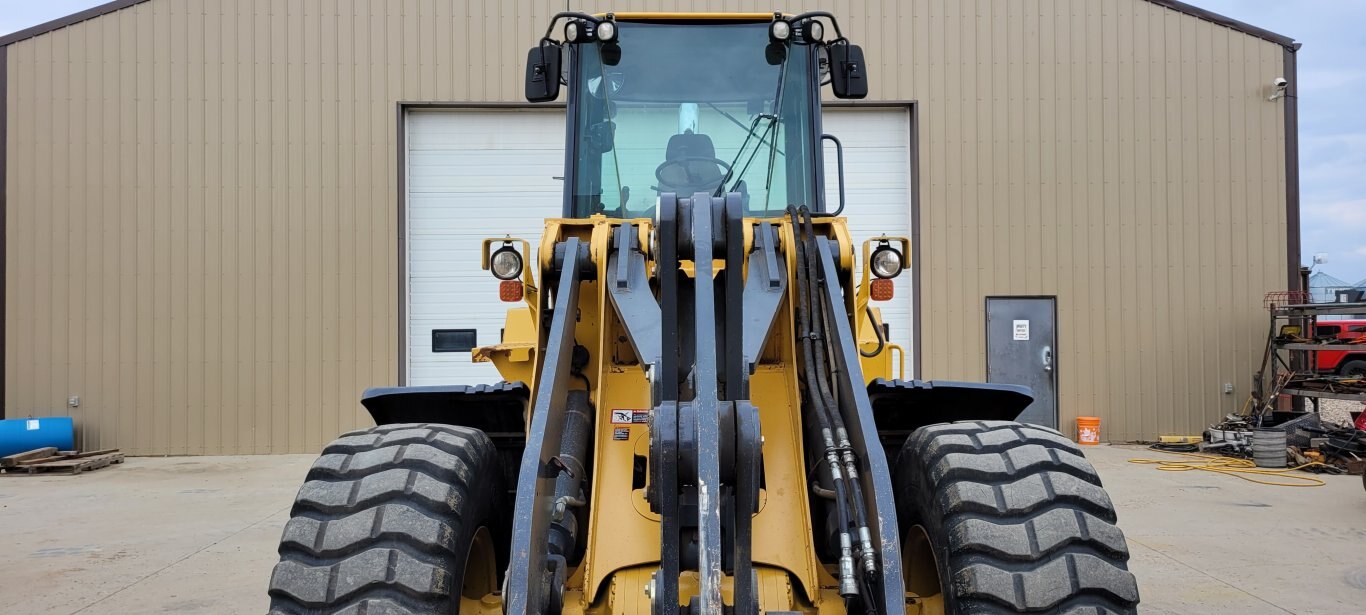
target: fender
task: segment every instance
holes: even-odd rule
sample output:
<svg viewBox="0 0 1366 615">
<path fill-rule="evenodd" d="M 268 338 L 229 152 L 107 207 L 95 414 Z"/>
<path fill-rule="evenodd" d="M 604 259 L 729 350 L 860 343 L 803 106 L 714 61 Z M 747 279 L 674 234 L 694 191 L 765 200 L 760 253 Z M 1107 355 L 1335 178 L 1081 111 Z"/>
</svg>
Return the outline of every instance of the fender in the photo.
<svg viewBox="0 0 1366 615">
<path fill-rule="evenodd" d="M 1034 400 L 1031 388 L 1019 385 L 931 380 L 886 380 L 879 378 L 870 383 L 867 388 L 879 436 L 889 456 L 899 451 L 906 438 L 916 429 L 923 426 L 947 422 L 968 420 L 1009 421 L 1016 419 Z"/>
<path fill-rule="evenodd" d="M 530 390 L 522 382 L 502 383 L 472 386 L 458 385 L 368 388 L 363 394 L 361 403 L 369 412 L 377 425 L 400 423 L 435 423 L 478 428 L 491 435 L 513 433 L 521 436 L 525 431 L 525 413 Z"/>
</svg>

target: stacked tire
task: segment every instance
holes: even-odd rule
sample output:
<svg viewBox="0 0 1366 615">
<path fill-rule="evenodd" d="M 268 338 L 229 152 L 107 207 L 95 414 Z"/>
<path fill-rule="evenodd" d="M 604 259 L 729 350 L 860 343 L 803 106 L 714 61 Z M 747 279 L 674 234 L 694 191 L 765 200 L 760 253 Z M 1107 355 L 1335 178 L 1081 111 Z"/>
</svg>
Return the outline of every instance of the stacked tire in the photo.
<svg viewBox="0 0 1366 615">
<path fill-rule="evenodd" d="M 1255 465 L 1260 468 L 1270 468 L 1274 469 L 1287 467 L 1287 435 L 1284 429 L 1278 428 L 1258 429 L 1253 432 L 1252 452 Z"/>
<path fill-rule="evenodd" d="M 908 589 L 924 597 L 941 594 L 946 613 L 1020 613 L 1031 612 L 1105 614 L 1135 613 L 1139 598 L 1135 579 L 1126 567 L 1129 555 L 1123 534 L 1116 525 L 1116 512 L 1096 473 L 1076 445 L 1055 430 L 1011 422 L 964 422 L 927 426 L 914 431 L 901 450 L 894 478 Z"/>
</svg>

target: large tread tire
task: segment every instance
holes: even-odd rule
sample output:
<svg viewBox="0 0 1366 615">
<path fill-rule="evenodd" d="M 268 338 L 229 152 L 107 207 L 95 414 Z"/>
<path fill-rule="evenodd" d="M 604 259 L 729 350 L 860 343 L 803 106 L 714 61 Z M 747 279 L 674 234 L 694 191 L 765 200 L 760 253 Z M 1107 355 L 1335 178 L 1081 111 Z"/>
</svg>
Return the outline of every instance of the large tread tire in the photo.
<svg viewBox="0 0 1366 615">
<path fill-rule="evenodd" d="M 923 527 L 919 548 L 933 553 L 946 613 L 1048 613 L 1134 614 L 1139 598 L 1136 581 L 1127 568 L 1129 553 L 1112 504 L 1097 475 L 1076 445 L 1055 430 L 1012 422 L 979 421 L 932 425 L 915 430 L 902 448 L 894 477 L 899 520 L 905 542 Z M 924 562 L 902 561 L 907 570 Z"/>
<path fill-rule="evenodd" d="M 269 592 L 271 614 L 450 614 L 458 611 L 467 555 L 480 527 L 488 531 L 481 536 L 502 535 L 500 505 L 503 495 L 503 475 L 495 447 L 487 435 L 477 429 L 435 424 L 395 424 L 347 433 L 328 445 L 309 471 L 299 492 L 279 545 L 280 560 L 271 577 Z"/>
</svg>

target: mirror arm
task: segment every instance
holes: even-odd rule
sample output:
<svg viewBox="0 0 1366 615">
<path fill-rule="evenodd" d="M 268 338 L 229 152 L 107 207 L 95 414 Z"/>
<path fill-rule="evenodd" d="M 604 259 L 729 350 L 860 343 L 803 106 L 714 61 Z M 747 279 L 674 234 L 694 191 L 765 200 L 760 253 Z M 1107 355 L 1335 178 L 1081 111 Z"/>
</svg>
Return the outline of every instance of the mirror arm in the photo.
<svg viewBox="0 0 1366 615">
<path fill-rule="evenodd" d="M 807 19 L 821 17 L 829 20 L 835 32 L 837 40 L 844 38 L 839 26 L 838 22 L 834 15 L 829 12 L 823 11 L 808 11 L 792 17 L 788 20 L 795 23 Z"/>
<path fill-rule="evenodd" d="M 596 24 L 601 22 L 601 20 L 591 15 L 585 13 L 574 11 L 557 12 L 551 19 L 543 38 L 544 39 L 550 38 L 554 30 L 555 26 L 561 19 L 574 18 L 585 20 Z"/>
</svg>

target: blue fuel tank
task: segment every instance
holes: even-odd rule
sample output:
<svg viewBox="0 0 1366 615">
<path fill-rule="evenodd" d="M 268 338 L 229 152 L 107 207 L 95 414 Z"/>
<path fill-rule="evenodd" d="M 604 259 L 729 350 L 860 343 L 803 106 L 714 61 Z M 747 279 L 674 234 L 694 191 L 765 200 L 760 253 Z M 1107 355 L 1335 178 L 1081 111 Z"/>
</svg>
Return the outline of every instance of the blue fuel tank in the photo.
<svg viewBox="0 0 1366 615">
<path fill-rule="evenodd" d="M 46 447 L 54 447 L 60 450 L 74 450 L 74 428 L 73 419 L 69 417 L 36 417 L 0 420 L 0 457 Z"/>
</svg>

